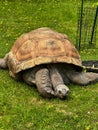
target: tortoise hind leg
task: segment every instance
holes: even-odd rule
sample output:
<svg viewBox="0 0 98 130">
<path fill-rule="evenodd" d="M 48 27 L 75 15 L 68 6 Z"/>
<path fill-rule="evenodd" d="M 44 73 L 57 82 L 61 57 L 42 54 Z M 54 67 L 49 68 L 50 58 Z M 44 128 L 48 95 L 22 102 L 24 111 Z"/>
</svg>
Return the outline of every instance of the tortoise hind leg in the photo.
<svg viewBox="0 0 98 130">
<path fill-rule="evenodd" d="M 70 72 L 67 74 L 70 80 L 74 83 L 81 85 L 87 85 L 91 83 L 98 82 L 98 74 L 97 73 L 89 72 Z"/>
<path fill-rule="evenodd" d="M 4 58 L 0 58 L 0 68 L 4 69 L 8 68 L 7 62 L 8 56 L 8 54 L 6 54 Z"/>
<path fill-rule="evenodd" d="M 35 75 L 35 82 L 38 90 L 40 94 L 44 97 L 45 97 L 49 98 L 54 97 L 54 92 L 52 86 L 51 80 L 49 74 L 49 70 L 46 68 L 42 68 L 38 70 Z"/>
</svg>

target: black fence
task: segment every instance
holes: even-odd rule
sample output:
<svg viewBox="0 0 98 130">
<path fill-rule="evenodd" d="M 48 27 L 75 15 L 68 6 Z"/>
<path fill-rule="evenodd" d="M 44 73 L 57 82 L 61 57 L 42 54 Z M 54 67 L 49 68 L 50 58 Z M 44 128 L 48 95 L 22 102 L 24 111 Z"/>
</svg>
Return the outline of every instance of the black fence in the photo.
<svg viewBox="0 0 98 130">
<path fill-rule="evenodd" d="M 79 50 L 87 48 L 97 48 L 98 46 L 98 5 L 91 2 L 88 3 L 90 4 L 86 4 L 86 1 L 82 0 L 81 2 L 81 6 L 78 9 L 78 19 L 77 30 L 76 41 L 76 45 Z"/>
</svg>

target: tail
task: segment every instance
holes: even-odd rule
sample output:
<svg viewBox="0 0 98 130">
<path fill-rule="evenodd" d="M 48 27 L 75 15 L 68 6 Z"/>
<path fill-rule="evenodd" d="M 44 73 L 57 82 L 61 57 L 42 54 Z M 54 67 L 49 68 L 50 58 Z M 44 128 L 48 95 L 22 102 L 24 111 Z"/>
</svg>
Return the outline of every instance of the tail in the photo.
<svg viewBox="0 0 98 130">
<path fill-rule="evenodd" d="M 8 58 L 8 54 L 6 54 L 4 58 L 0 58 L 0 68 L 3 69 L 7 69 L 8 67 L 7 62 Z"/>
<path fill-rule="evenodd" d="M 93 72 L 98 73 L 98 60 L 91 60 L 87 61 L 83 61 L 82 64 L 88 73 L 89 72 Z"/>
</svg>

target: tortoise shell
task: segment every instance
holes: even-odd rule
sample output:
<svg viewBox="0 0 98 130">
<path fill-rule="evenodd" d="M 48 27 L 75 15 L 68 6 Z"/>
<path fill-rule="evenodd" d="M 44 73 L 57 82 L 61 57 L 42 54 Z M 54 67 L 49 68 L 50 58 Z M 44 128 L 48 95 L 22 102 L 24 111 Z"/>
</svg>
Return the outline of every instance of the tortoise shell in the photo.
<svg viewBox="0 0 98 130">
<path fill-rule="evenodd" d="M 37 65 L 51 63 L 66 63 L 73 64 L 78 66 L 82 66 L 80 57 L 78 52 L 75 47 L 69 39 L 67 35 L 59 33 L 55 31 L 48 28 L 43 27 L 32 31 L 28 33 L 21 35 L 15 42 L 10 52 L 9 53 L 8 61 L 8 65 L 11 75 L 16 76 L 14 75 L 24 70 L 25 70 L 33 67 Z"/>
</svg>

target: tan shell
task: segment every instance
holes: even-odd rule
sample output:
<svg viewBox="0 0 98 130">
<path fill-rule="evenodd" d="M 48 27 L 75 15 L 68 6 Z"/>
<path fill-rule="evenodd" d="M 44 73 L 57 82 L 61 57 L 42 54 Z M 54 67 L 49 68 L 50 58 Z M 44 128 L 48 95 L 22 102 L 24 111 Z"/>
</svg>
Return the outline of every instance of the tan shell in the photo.
<svg viewBox="0 0 98 130">
<path fill-rule="evenodd" d="M 48 28 L 43 27 L 32 31 L 28 33 L 22 35 L 17 39 L 12 48 L 10 52 L 9 53 L 8 64 L 11 75 L 14 77 L 15 75 L 16 74 L 21 71 L 24 70 L 28 69 L 37 65 L 51 63 L 71 63 L 78 66 L 82 66 L 81 64 L 81 60 L 78 52 L 72 43 L 68 38 L 67 35 L 59 33 Z"/>
</svg>

